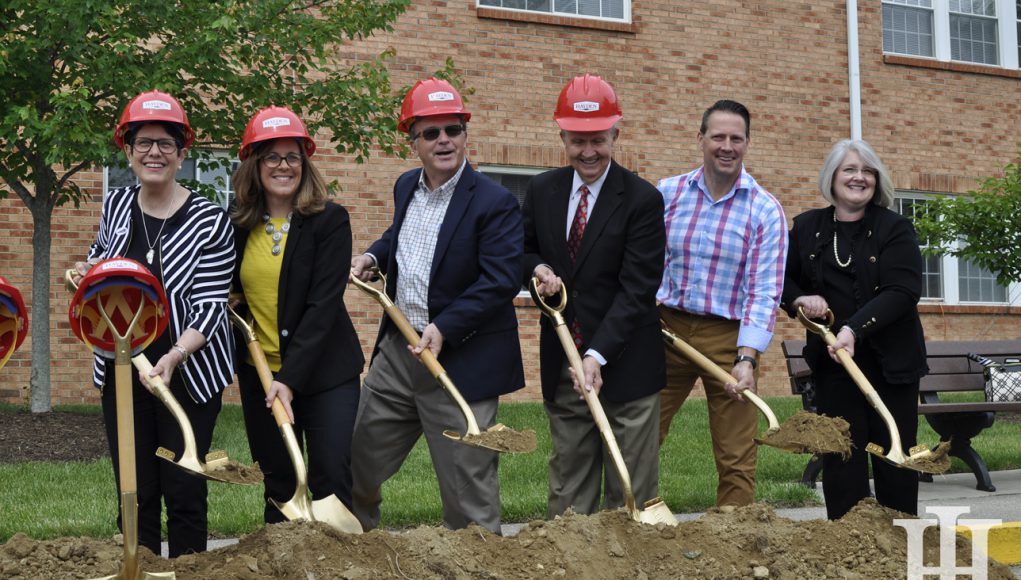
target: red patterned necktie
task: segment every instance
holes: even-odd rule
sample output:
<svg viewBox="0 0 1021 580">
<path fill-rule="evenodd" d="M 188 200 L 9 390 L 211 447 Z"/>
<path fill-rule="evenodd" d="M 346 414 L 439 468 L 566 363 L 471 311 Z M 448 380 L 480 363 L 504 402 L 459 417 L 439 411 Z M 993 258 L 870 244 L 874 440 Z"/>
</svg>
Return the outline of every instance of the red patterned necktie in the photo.
<svg viewBox="0 0 1021 580">
<path fill-rule="evenodd" d="M 580 192 L 580 198 L 569 233 L 567 244 L 568 250 L 572 263 L 576 261 L 577 255 L 580 249 L 582 239 L 587 221 L 588 202 L 587 199 L 589 192 L 588 186 L 582 185 L 579 190 Z"/>
<path fill-rule="evenodd" d="M 581 196 L 571 226 L 567 244 L 570 259 L 574 263 L 580 248 L 582 239 L 587 221 L 588 201 L 589 188 L 583 184 L 579 189 Z M 578 320 L 575 318 L 570 325 L 572 337 L 577 348 L 581 350 L 583 346 L 583 338 Z"/>
</svg>

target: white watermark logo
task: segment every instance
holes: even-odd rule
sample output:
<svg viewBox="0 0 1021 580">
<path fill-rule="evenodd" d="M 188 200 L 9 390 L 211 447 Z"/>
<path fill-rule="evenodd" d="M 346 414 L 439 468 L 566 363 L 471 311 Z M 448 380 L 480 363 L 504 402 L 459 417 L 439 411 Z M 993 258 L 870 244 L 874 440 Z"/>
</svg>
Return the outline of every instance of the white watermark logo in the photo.
<svg viewBox="0 0 1021 580">
<path fill-rule="evenodd" d="M 905 528 L 907 535 L 907 580 L 921 580 L 927 577 L 937 577 L 941 580 L 953 580 L 961 576 L 967 576 L 977 580 L 986 580 L 988 576 L 988 557 L 987 552 L 988 526 L 1003 523 L 998 519 L 957 519 L 960 515 L 970 513 L 970 508 L 966 506 L 935 506 L 926 508 L 926 512 L 935 515 L 939 519 L 893 519 L 893 525 Z M 958 524 L 972 529 L 972 550 L 970 566 L 957 565 L 956 556 L 956 532 L 954 527 Z M 923 553 L 923 537 L 925 529 L 933 525 L 939 525 L 939 566 L 925 566 Z"/>
</svg>

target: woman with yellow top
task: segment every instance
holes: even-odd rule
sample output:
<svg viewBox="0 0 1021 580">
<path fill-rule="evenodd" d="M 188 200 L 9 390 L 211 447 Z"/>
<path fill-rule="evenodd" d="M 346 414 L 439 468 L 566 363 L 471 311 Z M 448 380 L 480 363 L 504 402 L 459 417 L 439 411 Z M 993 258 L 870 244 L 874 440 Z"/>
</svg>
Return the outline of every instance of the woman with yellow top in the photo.
<svg viewBox="0 0 1021 580">
<path fill-rule="evenodd" d="M 302 121 L 289 109 L 273 106 L 259 111 L 247 125 L 239 155 L 241 163 L 234 176 L 235 200 L 231 213 L 238 256 L 234 285 L 243 295 L 275 379 L 267 396 L 243 342 L 239 340 L 238 377 L 250 450 L 265 475 L 265 522 L 276 523 L 286 519 L 268 499 L 285 502 L 292 497 L 297 483 L 291 463 L 269 408 L 275 398 L 280 400 L 293 423 L 299 443 L 307 447 L 310 487 L 314 500 L 334 494 L 347 505 L 351 504 L 351 437 L 359 401 L 359 376 L 364 363 L 361 347 L 343 300 L 352 250 L 352 234 L 348 213 L 341 205 L 328 202 L 325 181 L 310 160 L 316 148 Z"/>
</svg>

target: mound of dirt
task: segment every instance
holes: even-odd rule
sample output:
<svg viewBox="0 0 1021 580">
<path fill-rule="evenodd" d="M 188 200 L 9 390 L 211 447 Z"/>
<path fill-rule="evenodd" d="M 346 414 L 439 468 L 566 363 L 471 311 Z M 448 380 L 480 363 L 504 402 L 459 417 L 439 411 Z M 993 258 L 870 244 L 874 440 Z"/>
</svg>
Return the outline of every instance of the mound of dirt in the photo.
<svg viewBox="0 0 1021 580">
<path fill-rule="evenodd" d="M 594 579 L 759 578 L 803 579 L 808 578 L 893 578 L 906 576 L 906 535 L 903 528 L 892 526 L 891 519 L 905 516 L 866 500 L 838 522 L 818 521 L 795 522 L 778 516 L 769 506 L 758 504 L 734 510 L 712 510 L 698 520 L 674 526 L 637 524 L 620 511 L 585 516 L 570 514 L 552 521 L 534 521 L 512 538 L 499 537 L 477 527 L 457 531 L 425 527 L 399 532 L 374 531 L 363 535 L 343 535 L 321 524 L 287 523 L 267 527 L 242 539 L 237 545 L 206 553 L 166 561 L 141 548 L 142 570 L 152 572 L 176 571 L 178 578 L 257 579 L 325 579 L 364 580 L 382 578 L 465 580 L 474 579 L 590 578 Z M 0 577 L 12 579 L 62 578 L 91 578 L 118 572 L 122 550 L 112 541 L 77 538 L 37 541 L 18 534 L 0 548 Z M 925 562 L 934 567 L 939 561 L 937 528 L 933 527 L 926 532 Z M 957 551 L 959 563 L 969 565 L 971 550 L 969 540 L 958 536 Z M 1012 579 L 1009 569 L 991 562 L 988 578 Z"/>
</svg>

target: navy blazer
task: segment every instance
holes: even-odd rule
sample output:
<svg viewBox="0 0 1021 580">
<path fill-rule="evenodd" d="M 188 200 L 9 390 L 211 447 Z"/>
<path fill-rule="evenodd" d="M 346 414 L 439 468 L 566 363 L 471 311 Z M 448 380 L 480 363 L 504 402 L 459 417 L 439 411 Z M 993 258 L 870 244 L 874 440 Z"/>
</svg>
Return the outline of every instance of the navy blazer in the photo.
<svg viewBox="0 0 1021 580">
<path fill-rule="evenodd" d="M 665 386 L 665 358 L 655 297 L 662 278 L 666 240 L 663 195 L 652 185 L 613 161 L 589 218 L 576 261 L 571 264 L 566 239 L 568 202 L 572 191 L 574 168 L 564 167 L 535 176 L 529 183 L 524 207 L 525 253 L 522 277 L 526 284 L 538 264 L 547 264 L 562 279 L 569 293 L 565 318 L 568 323 L 579 321 L 585 349 L 593 348 L 608 361 L 601 371 L 604 383 L 601 393 L 607 400 L 618 402 L 631 401 L 660 391 Z M 550 321 L 544 316 L 541 325 L 541 373 L 543 396 L 552 401 L 566 355 Z"/>
<path fill-rule="evenodd" d="M 872 350 L 880 362 L 884 377 L 889 383 L 911 383 L 928 373 L 923 331 L 917 308 L 922 288 L 922 258 L 914 228 L 908 219 L 891 210 L 871 204 L 866 207 L 863 219 L 864 234 L 857 239 L 853 247 L 855 283 L 852 290 L 858 310 L 845 321 L 835 321 L 834 332 L 845 324 L 851 327 L 859 341 Z M 797 314 L 792 302 L 802 295 L 826 295 L 826 283 L 821 265 L 821 256 L 832 253 L 834 207 L 806 211 L 793 219 L 785 273 L 785 280 L 780 307 L 793 317 Z M 818 360 L 827 355 L 825 345 L 818 335 L 808 332 L 804 356 L 811 367 L 818 368 Z"/>
<path fill-rule="evenodd" d="M 513 300 L 520 289 L 519 278 L 523 248 L 520 208 L 514 196 L 504 188 L 466 164 L 452 196 L 440 229 L 432 262 L 428 293 L 429 318 L 445 338 L 438 360 L 467 401 L 488 399 L 520 389 L 525 384 Z M 399 233 L 422 171 L 421 167 L 401 175 L 394 185 L 394 222 L 366 252 L 377 257 L 379 269 L 387 276 L 387 294 L 394 300 L 399 277 L 396 255 Z M 391 326 L 390 318 L 384 315 L 376 345 Z"/>
<path fill-rule="evenodd" d="M 364 366 L 364 354 L 343 300 L 349 272 L 352 250 L 352 233 L 348 212 L 340 205 L 328 202 L 323 212 L 307 216 L 293 214 L 284 250 L 277 295 L 277 323 L 282 365 L 275 378 L 299 394 L 312 394 L 325 391 L 357 379 Z M 242 289 L 239 276 L 250 231 L 235 227 L 237 262 L 234 277 L 234 289 Z M 236 336 L 239 360 L 244 360 L 247 344 L 238 332 Z M 265 235 L 259 226 L 255 235 Z"/>
</svg>

